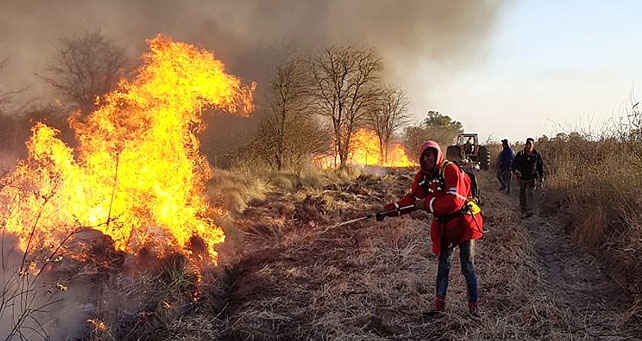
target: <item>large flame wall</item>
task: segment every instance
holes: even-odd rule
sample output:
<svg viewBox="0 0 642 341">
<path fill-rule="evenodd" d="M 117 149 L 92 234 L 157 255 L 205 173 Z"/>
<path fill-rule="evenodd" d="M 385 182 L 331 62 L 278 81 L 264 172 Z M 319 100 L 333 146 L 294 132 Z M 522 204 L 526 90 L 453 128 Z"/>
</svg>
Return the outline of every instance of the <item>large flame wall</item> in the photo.
<svg viewBox="0 0 642 341">
<path fill-rule="evenodd" d="M 223 241 L 224 233 L 207 216 L 213 212 L 203 197 L 205 184 L 212 174 L 206 159 L 199 154 L 199 142 L 195 135 L 202 128 L 201 111 L 206 106 L 215 106 L 246 116 L 252 109 L 252 94 L 254 85 L 244 87 L 238 79 L 225 73 L 223 64 L 210 53 L 187 44 L 173 41 L 166 37 L 159 36 L 149 41 L 149 52 L 143 56 L 143 63 L 134 82 L 121 81 L 119 89 L 105 96 L 99 109 L 84 119 L 70 120 L 80 146 L 75 152 L 56 137 L 58 131 L 43 124 L 35 124 L 28 145 L 29 159 L 19 163 L 15 172 L 3 180 L 4 186 L 0 192 L 1 214 L 5 230 L 18 236 L 21 249 L 25 251 L 42 246 L 57 245 L 69 235 L 85 228 L 93 228 L 111 236 L 117 249 L 136 254 L 142 247 L 151 245 L 163 251 L 169 248 L 189 254 L 188 243 L 193 236 L 201 237 L 206 244 L 212 261 L 216 261 L 215 245 Z"/>
</svg>

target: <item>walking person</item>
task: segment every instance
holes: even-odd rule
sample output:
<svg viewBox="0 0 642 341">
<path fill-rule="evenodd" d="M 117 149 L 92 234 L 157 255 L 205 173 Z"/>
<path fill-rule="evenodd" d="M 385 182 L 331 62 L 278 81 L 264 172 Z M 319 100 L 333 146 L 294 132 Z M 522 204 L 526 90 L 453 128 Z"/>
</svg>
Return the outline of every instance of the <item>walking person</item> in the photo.
<svg viewBox="0 0 642 341">
<path fill-rule="evenodd" d="M 416 175 L 410 192 L 400 200 L 385 206 L 386 214 L 378 213 L 376 217 L 380 221 L 386 216 L 395 216 L 411 212 L 416 209 L 425 210 L 433 215 L 430 231 L 433 251 L 439 259 L 436 283 L 436 292 L 433 310 L 424 314 L 430 317 L 439 316 L 445 309 L 451 262 L 454 248 L 459 246 L 461 270 L 466 280 L 468 308 L 471 314 L 478 315 L 478 284 L 474 266 L 474 240 L 483 237 L 483 221 L 480 208 L 473 197 L 475 193 L 471 184 L 471 178 L 454 163 L 444 159 L 440 146 L 435 141 L 428 141 L 422 145 L 420 156 L 420 169 Z"/>
<path fill-rule="evenodd" d="M 528 218 L 532 216 L 535 208 L 534 195 L 535 187 L 543 181 L 543 162 L 540 154 L 534 149 L 534 140 L 531 138 L 527 138 L 524 149 L 518 152 L 512 163 L 511 169 L 518 179 L 520 188 L 520 207 L 523 218 Z"/>
<path fill-rule="evenodd" d="M 501 140 L 503 149 L 499 155 L 498 159 L 498 163 L 497 178 L 500 184 L 499 191 L 503 191 L 507 194 L 510 194 L 511 178 L 511 168 L 514 157 L 513 151 L 509 145 L 507 139 Z"/>
</svg>

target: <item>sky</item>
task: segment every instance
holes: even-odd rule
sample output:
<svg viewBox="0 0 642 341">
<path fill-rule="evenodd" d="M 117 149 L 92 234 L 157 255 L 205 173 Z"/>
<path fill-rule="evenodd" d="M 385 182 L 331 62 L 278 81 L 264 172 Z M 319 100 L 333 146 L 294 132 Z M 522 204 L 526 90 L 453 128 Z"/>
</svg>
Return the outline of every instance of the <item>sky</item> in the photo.
<svg viewBox="0 0 642 341">
<path fill-rule="evenodd" d="M 8 57 L 7 65 L 0 73 L 0 90 L 31 86 L 23 96 L 29 101 L 50 99 L 55 96 L 35 74 L 45 74 L 47 61 L 53 53 L 58 39 L 98 30 L 125 48 L 132 59 L 145 50 L 145 39 L 163 31 L 176 39 L 211 49 L 234 72 L 248 81 L 257 81 L 261 87 L 271 66 L 269 50 L 278 41 L 296 41 L 314 48 L 338 43 L 374 46 L 382 56 L 386 68 L 385 81 L 406 90 L 409 98 L 412 121 L 419 122 L 429 110 L 437 110 L 462 122 L 467 132 L 478 132 L 482 140 L 507 138 L 515 140 L 572 129 L 597 129 L 619 112 L 642 77 L 642 27 L 637 24 L 642 8 L 642 1 L 458 0 L 327 0 L 323 1 L 257 0 L 224 1 L 218 0 L 114 0 L 110 1 L 86 0 L 1 0 L 0 5 L 0 58 Z"/>
<path fill-rule="evenodd" d="M 553 135 L 558 132 L 574 129 L 598 131 L 614 117 L 622 113 L 622 109 L 629 103 L 629 96 L 642 82 L 642 27 L 639 23 L 642 6 L 641 1 L 519 1 L 512 4 L 500 18 L 488 42 L 492 47 L 486 59 L 452 75 L 452 80 L 445 83 L 432 98 L 430 105 L 462 121 L 466 129 L 496 140 L 506 137 L 512 140 L 523 140 L 529 136 Z"/>
</svg>

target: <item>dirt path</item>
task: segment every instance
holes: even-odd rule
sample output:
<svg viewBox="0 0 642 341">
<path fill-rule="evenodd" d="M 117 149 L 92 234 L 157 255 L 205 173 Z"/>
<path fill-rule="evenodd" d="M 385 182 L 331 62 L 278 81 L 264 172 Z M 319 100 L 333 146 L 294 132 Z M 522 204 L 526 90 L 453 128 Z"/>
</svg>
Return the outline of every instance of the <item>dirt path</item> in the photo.
<svg viewBox="0 0 642 341">
<path fill-rule="evenodd" d="M 518 219 L 517 224 L 526 230 L 537 261 L 538 279 L 546 296 L 562 311 L 566 311 L 571 318 L 566 322 L 569 334 L 575 338 L 604 339 L 622 339 L 637 338 L 630 326 L 626 327 L 623 320 L 625 309 L 632 304 L 629 294 L 606 275 L 599 261 L 583 246 L 577 243 L 571 236 L 564 225 L 550 213 L 543 209 L 537 209 L 535 215 L 526 219 Z M 493 192 L 492 179 L 486 178 L 490 200 L 496 200 L 518 213 L 519 188 L 514 188 L 510 196 L 498 192 Z M 536 193 L 536 199 L 541 205 L 545 197 L 540 193 Z"/>
</svg>

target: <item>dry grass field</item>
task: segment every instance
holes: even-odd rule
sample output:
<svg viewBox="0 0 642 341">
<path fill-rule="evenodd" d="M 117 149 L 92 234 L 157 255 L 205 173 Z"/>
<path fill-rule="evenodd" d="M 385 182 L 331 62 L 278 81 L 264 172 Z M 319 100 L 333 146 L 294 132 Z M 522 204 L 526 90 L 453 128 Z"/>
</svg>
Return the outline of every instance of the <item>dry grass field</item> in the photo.
<svg viewBox="0 0 642 341">
<path fill-rule="evenodd" d="M 299 177 L 287 173 L 215 170 L 206 195 L 214 206 L 224 207 L 228 213 L 214 219 L 226 232 L 226 241 L 219 248 L 219 263 L 216 267 L 195 263 L 181 254 L 159 257 L 143 252 L 136 256 L 113 251 L 111 241 L 99 233 L 84 233 L 69 246 L 78 248 L 88 259 L 68 259 L 48 266 L 43 276 L 46 283 L 64 283 L 49 309 L 64 312 L 66 317 L 33 314 L 34 319 L 51 331 L 50 339 L 95 340 L 258 340 L 327 339 L 340 340 L 579 339 L 635 339 L 642 330 L 642 308 L 632 265 L 637 260 L 617 256 L 637 253 L 626 236 L 594 230 L 618 212 L 606 210 L 626 206 L 608 205 L 607 198 L 616 193 L 612 184 L 596 185 L 582 192 L 571 190 L 586 177 L 564 177 L 560 169 L 565 165 L 548 157 L 550 171 L 545 190 L 537 192 L 538 213 L 528 220 L 519 219 L 516 188 L 510 196 L 497 191 L 493 171 L 479 172 L 487 233 L 476 245 L 476 268 L 479 278 L 481 317 L 470 316 L 466 310 L 465 285 L 455 252 L 445 315 L 432 320 L 421 315 L 432 308 L 437 259 L 430 251 L 429 227 L 430 215 L 418 212 L 377 222 L 373 219 L 336 227 L 336 223 L 366 215 L 405 194 L 414 175 L 411 170 L 372 168 L 366 170 L 308 171 Z M 605 194 L 598 209 L 589 209 L 588 198 Z M 591 169 L 589 174 L 601 174 L 604 182 L 614 173 Z M 554 145 L 540 144 L 540 149 L 549 152 Z M 619 231 L 635 232 L 635 224 Z M 620 190 L 635 192 L 623 184 Z M 12 157 L 6 156 L 8 169 Z"/>
<path fill-rule="evenodd" d="M 333 228 L 334 223 L 372 212 L 378 205 L 393 200 L 403 193 L 410 182 L 412 174 L 407 171 L 393 171 L 383 177 L 364 173 L 318 187 L 301 187 L 297 190 L 280 190 L 275 186 L 262 197 L 249 200 L 246 209 L 234 219 L 233 228 L 240 230 L 235 247 L 222 252 L 220 270 L 206 282 L 198 309 L 164 326 L 166 339 L 196 340 L 219 339 L 257 340 L 324 339 L 354 340 L 501 339 L 633 339 L 641 331 L 639 310 L 625 290 L 608 276 L 599 259 L 567 233 L 564 224 L 546 205 L 541 205 L 540 213 L 528 220 L 518 219 L 516 190 L 510 197 L 495 191 L 493 173 L 479 173 L 482 184 L 487 233 L 476 245 L 476 264 L 480 285 L 481 318 L 468 315 L 465 304 L 465 284 L 459 271 L 456 252 L 447 302 L 447 313 L 439 319 L 423 319 L 421 312 L 431 310 L 437 261 L 430 251 L 428 228 L 429 215 L 420 212 L 379 222 L 371 220 Z"/>
</svg>

